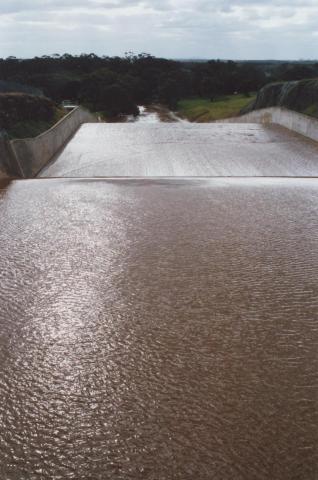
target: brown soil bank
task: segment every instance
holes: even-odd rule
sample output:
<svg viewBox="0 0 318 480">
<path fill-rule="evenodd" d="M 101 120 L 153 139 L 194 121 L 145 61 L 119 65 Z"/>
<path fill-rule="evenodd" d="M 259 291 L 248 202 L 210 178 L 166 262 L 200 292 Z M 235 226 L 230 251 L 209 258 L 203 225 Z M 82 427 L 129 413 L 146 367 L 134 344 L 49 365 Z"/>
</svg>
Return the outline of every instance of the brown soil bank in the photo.
<svg viewBox="0 0 318 480">
<path fill-rule="evenodd" d="M 312 79 L 308 80 L 274 83 L 264 86 L 258 93 L 256 99 L 241 111 L 242 114 L 258 109 L 279 106 L 287 108 L 302 113 L 316 117 L 318 117 L 318 79 Z"/>
</svg>

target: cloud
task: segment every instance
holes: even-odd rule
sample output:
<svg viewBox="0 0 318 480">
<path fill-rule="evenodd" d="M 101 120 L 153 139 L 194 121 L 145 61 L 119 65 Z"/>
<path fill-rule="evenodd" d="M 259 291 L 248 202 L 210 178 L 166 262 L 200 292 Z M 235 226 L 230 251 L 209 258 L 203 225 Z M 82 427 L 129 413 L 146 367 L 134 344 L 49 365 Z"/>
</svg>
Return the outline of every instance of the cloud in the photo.
<svg viewBox="0 0 318 480">
<path fill-rule="evenodd" d="M 166 57 L 239 58 L 315 58 L 317 54 L 315 44 L 318 32 L 318 5 L 316 0 L 55 0 L 2 0 L 0 7 L 0 56 L 14 55 L 23 57 L 60 52 L 80 53 L 93 51 L 99 54 L 120 55 L 129 50 L 137 52 L 144 51 Z"/>
</svg>

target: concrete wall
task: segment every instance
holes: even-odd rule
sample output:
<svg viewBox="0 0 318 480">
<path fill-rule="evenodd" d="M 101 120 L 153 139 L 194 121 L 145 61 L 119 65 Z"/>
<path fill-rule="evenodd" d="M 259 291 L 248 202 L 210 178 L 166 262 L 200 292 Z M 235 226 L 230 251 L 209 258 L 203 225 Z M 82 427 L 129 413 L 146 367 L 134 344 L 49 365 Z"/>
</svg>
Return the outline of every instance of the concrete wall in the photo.
<svg viewBox="0 0 318 480">
<path fill-rule="evenodd" d="M 7 164 L 9 160 L 7 150 L 7 144 L 5 140 L 6 139 L 0 138 L 0 179 L 9 175 L 8 168 Z"/>
<path fill-rule="evenodd" d="M 76 131 L 81 124 L 93 122 L 97 121 L 93 114 L 79 106 L 68 114 L 49 130 L 37 137 L 28 139 L 18 139 L 10 142 L 11 148 L 17 164 L 20 164 L 22 169 L 22 176 L 28 178 L 36 176 L 39 171 L 54 157 Z"/>
<path fill-rule="evenodd" d="M 22 171 L 12 150 L 9 140 L 4 136 L 0 136 L 0 178 L 7 177 L 19 177 L 23 176 Z"/>
<path fill-rule="evenodd" d="M 237 117 L 221 120 L 222 123 L 262 123 L 266 124 L 271 123 L 277 124 L 303 135 L 315 141 L 318 141 L 318 120 L 314 118 L 280 107 L 272 107 L 253 111 L 247 114 Z"/>
</svg>

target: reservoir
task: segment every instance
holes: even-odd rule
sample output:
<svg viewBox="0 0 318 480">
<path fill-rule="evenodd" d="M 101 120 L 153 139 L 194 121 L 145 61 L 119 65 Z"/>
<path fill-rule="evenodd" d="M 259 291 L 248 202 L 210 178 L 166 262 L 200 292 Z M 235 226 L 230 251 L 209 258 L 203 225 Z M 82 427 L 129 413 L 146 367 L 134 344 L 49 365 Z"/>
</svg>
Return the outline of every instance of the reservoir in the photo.
<svg viewBox="0 0 318 480">
<path fill-rule="evenodd" d="M 64 178 L 2 182 L 0 190 L 0 477 L 7 480 L 111 480 L 194 480 L 316 480 L 318 476 L 318 356 L 317 352 L 318 330 L 318 185 L 315 179 L 296 178 L 130 179 Z M 76 144 L 94 133 L 86 126 L 74 140 L 68 164 L 57 161 L 51 174 L 62 174 L 71 168 Z M 264 138 L 265 132 L 256 131 L 256 139 Z M 106 134 L 97 125 L 97 138 Z"/>
</svg>

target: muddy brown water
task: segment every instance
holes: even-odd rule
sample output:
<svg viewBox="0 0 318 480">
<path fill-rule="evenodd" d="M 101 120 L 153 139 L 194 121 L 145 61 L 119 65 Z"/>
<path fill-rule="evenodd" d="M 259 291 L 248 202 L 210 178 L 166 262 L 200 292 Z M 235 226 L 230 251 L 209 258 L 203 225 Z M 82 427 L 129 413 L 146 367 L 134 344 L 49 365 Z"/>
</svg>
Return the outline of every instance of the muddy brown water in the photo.
<svg viewBox="0 0 318 480">
<path fill-rule="evenodd" d="M 109 180 L 49 180 L 12 181 L 0 190 L 0 478 L 8 480 L 110 479 L 183 480 L 316 480 L 318 476 L 318 284 L 318 183 L 315 179 Z"/>
</svg>

